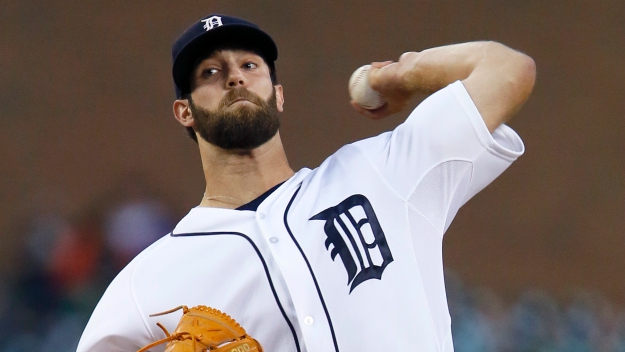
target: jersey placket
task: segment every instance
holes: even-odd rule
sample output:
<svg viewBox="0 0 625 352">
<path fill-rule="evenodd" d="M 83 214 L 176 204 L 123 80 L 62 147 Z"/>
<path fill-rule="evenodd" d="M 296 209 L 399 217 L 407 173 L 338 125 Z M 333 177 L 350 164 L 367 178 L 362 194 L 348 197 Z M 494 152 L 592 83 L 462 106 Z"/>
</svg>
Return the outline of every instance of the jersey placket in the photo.
<svg viewBox="0 0 625 352">
<path fill-rule="evenodd" d="M 327 352 L 336 350 L 331 328 L 323 306 L 322 299 L 314 280 L 309 267 L 297 244 L 293 239 L 284 223 L 284 211 L 291 196 L 284 196 L 279 198 L 277 204 L 270 205 L 263 203 L 258 209 L 256 215 L 258 226 L 278 266 L 287 288 L 289 297 L 295 308 L 297 319 L 297 323 L 305 343 L 301 343 L 307 352 Z M 295 189 L 290 192 L 285 192 L 292 194 Z"/>
</svg>

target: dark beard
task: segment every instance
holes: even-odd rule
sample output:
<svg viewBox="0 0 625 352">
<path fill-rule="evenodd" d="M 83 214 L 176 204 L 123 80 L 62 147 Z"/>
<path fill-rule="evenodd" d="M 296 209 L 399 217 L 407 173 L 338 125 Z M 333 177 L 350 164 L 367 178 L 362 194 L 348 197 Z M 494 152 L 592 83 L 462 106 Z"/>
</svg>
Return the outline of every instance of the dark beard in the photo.
<svg viewBox="0 0 625 352">
<path fill-rule="evenodd" d="M 218 147 L 228 150 L 239 149 L 250 150 L 256 148 L 265 143 L 275 136 L 280 126 L 276 103 L 275 86 L 273 92 L 266 101 L 244 88 L 232 89 L 222 100 L 216 110 L 207 110 L 196 105 L 189 99 L 190 108 L 195 121 L 194 128 L 204 140 Z M 230 104 L 238 98 L 243 98 L 252 102 L 257 106 L 243 105 L 234 110 L 226 110 Z"/>
</svg>

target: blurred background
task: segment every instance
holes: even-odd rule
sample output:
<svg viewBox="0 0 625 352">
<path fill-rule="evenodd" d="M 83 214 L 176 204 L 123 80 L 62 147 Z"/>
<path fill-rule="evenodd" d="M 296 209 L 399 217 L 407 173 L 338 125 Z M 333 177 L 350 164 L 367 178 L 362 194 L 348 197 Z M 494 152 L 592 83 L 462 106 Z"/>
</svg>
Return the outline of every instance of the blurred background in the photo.
<svg viewBox="0 0 625 352">
<path fill-rule="evenodd" d="M 0 0 L 0 317 L 0 351 L 73 351 L 90 313 L 109 282 L 136 253 L 173 228 L 176 222 L 201 200 L 204 184 L 197 148 L 172 116 L 171 43 L 192 23 L 212 11 L 239 16 L 258 24 L 273 37 L 279 46 L 278 78 L 285 88 L 286 105 L 282 118 L 282 136 L 292 168 L 315 167 L 341 145 L 394 128 L 408 113 L 370 122 L 350 109 L 346 85 L 352 71 L 364 63 L 397 59 L 401 53 L 452 43 L 485 39 L 499 41 L 534 57 L 539 71 L 534 94 L 510 124 L 526 143 L 526 153 L 511 168 L 461 210 L 443 242 L 447 287 L 456 351 L 625 351 L 625 137 L 625 1 L 615 1 L 332 1 L 239 1 L 60 1 Z"/>
</svg>

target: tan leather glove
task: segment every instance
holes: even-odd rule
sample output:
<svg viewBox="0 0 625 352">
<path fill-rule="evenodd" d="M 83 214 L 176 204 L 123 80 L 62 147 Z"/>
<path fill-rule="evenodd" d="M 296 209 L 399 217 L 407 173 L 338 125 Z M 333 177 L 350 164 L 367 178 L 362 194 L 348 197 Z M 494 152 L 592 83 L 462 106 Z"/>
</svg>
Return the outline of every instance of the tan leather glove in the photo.
<svg viewBox="0 0 625 352">
<path fill-rule="evenodd" d="M 257 340 L 246 334 L 246 331 L 234 319 L 218 310 L 210 307 L 200 305 L 189 309 L 187 306 L 182 306 L 160 313 L 149 315 L 157 316 L 171 313 L 183 308 L 183 315 L 174 332 L 171 335 L 161 323 L 156 323 L 165 333 L 167 337 L 152 343 L 142 348 L 136 352 L 144 352 L 155 346 L 168 342 L 165 352 L 202 352 L 206 351 L 217 352 L 263 352 L 262 347 Z"/>
</svg>

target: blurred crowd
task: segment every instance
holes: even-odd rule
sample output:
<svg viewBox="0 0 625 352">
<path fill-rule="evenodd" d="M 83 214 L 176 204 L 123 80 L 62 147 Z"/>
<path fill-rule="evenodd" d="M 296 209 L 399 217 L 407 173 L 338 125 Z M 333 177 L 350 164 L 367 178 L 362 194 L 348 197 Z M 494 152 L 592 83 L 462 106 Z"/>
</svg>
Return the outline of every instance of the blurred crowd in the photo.
<svg viewBox="0 0 625 352">
<path fill-rule="evenodd" d="M 616 307 L 599 293 L 578 291 L 568 303 L 558 302 L 546 292 L 535 290 L 527 290 L 513 301 L 507 304 L 496 294 L 490 290 L 478 287 L 472 288 L 466 287 L 458 277 L 449 271 L 446 275 L 446 286 L 450 313 L 452 320 L 452 334 L 456 352 L 499 352 L 625 352 L 625 311 Z"/>
<path fill-rule="evenodd" d="M 17 262 L 18 274 L 10 278 L 0 278 L 0 352 L 75 351 L 81 334 L 96 304 L 106 288 L 115 276 L 136 254 L 173 229 L 175 216 L 168 204 L 134 174 L 112 186 L 110 190 L 96 199 L 81 212 L 72 216 L 63 215 L 53 207 L 36 211 L 19 226 L 19 236 L 22 240 Z"/>
<path fill-rule="evenodd" d="M 0 352 L 75 351 L 80 336 L 95 305 L 111 280 L 140 251 L 173 229 L 177 215 L 158 197 L 137 180 L 130 179 L 125 182 L 113 192 L 114 196 L 97 200 L 84 211 L 69 219 L 53 211 L 43 211 L 26 220 L 21 227 L 22 248 L 15 248 L 20 251 L 19 274 L 11 278 L 0 278 Z M 625 352 L 625 311 L 616 308 L 601 295 L 581 292 L 568 303 L 557 302 L 546 293 L 528 290 L 512 302 L 505 302 L 495 293 L 483 288 L 465 286 L 459 277 L 452 272 L 447 272 L 446 281 L 455 350 L 459 352 L 497 351 L 578 352 L 594 351 Z"/>
</svg>

